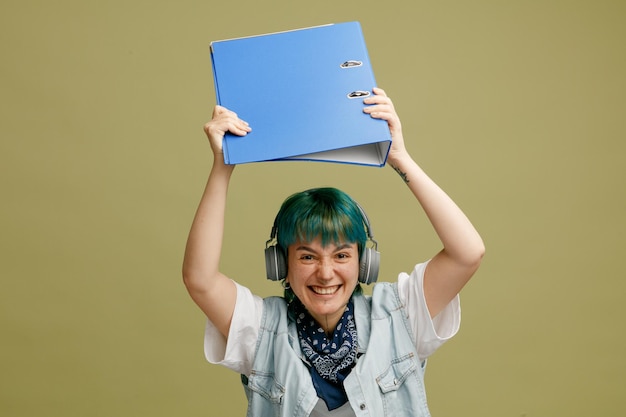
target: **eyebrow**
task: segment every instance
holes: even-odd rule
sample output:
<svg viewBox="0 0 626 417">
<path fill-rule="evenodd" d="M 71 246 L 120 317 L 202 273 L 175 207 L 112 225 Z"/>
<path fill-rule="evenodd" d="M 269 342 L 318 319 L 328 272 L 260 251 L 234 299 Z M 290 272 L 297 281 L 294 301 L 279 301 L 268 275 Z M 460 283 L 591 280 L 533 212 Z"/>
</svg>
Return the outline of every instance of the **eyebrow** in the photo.
<svg viewBox="0 0 626 417">
<path fill-rule="evenodd" d="M 350 243 L 343 243 L 335 248 L 334 252 L 337 252 L 351 247 L 353 245 Z M 310 247 L 305 245 L 301 245 L 296 248 L 296 250 L 303 250 L 315 253 L 316 251 Z"/>
</svg>

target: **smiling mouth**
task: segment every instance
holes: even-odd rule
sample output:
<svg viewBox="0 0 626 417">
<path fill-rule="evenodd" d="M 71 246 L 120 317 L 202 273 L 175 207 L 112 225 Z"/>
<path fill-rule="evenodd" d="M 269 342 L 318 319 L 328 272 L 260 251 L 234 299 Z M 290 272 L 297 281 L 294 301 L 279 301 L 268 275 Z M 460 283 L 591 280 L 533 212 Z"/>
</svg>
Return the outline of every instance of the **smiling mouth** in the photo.
<svg viewBox="0 0 626 417">
<path fill-rule="evenodd" d="M 336 285 L 336 286 L 329 287 L 311 286 L 310 287 L 311 290 L 317 294 L 322 295 L 331 295 L 337 292 L 340 287 L 340 285 Z"/>
</svg>

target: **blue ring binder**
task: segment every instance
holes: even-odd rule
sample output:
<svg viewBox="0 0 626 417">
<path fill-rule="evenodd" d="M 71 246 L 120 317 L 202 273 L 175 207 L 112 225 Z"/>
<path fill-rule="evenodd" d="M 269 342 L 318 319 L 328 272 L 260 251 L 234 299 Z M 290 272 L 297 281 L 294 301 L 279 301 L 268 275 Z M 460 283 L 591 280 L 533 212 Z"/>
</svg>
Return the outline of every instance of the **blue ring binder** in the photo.
<svg viewBox="0 0 626 417">
<path fill-rule="evenodd" d="M 254 129 L 245 137 L 227 134 L 224 140 L 224 156 L 226 164 L 237 164 L 268 161 L 313 161 L 355 164 L 384 167 L 391 142 L 391 136 L 387 123 L 364 114 L 362 99 L 370 94 L 376 84 L 360 24 L 356 22 L 348 22 L 212 42 L 211 51 L 216 95 L 218 104 L 233 110 Z"/>
</svg>

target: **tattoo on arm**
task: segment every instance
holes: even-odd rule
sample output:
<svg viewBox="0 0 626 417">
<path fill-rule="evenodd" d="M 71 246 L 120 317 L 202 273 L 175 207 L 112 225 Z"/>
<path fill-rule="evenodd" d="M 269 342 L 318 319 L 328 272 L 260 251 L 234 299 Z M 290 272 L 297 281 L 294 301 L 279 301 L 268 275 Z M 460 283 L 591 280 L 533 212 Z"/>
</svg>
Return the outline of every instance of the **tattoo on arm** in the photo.
<svg viewBox="0 0 626 417">
<path fill-rule="evenodd" d="M 409 183 L 409 180 L 406 173 L 402 171 L 397 167 L 392 165 L 392 167 L 400 176 L 404 181 L 405 183 Z"/>
</svg>

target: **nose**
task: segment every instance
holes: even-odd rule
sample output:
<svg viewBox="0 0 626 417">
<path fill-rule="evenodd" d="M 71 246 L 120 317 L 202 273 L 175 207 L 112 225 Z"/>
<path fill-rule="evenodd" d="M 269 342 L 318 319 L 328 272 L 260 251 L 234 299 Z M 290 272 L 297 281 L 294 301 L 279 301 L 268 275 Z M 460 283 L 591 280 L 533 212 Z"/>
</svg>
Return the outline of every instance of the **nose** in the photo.
<svg viewBox="0 0 626 417">
<path fill-rule="evenodd" d="M 318 273 L 320 278 L 328 280 L 333 278 L 334 273 L 333 270 L 334 270 L 333 263 L 331 260 L 326 259 L 322 259 L 319 264 Z"/>
</svg>

